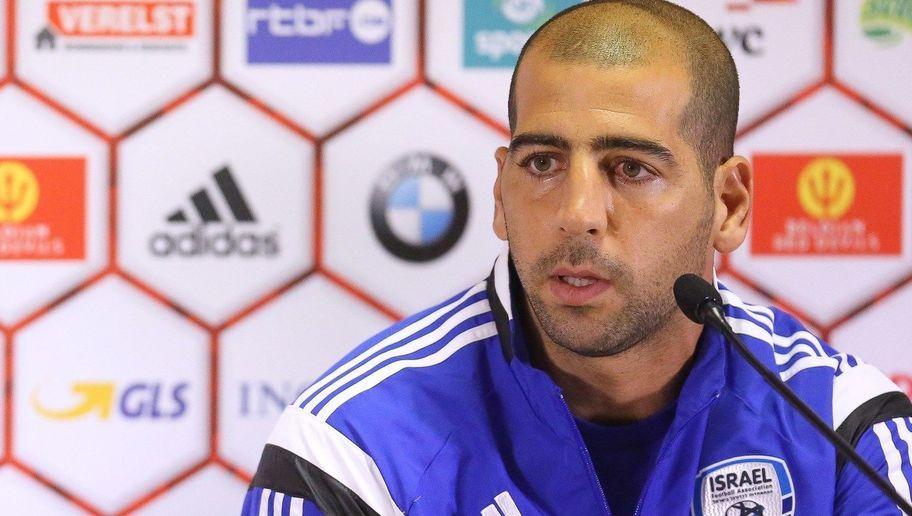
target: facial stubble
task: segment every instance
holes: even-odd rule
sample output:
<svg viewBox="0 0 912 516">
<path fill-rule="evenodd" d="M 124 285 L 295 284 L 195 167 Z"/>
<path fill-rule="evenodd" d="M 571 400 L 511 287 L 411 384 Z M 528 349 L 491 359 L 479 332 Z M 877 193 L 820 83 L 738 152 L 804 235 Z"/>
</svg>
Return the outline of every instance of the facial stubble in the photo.
<svg viewBox="0 0 912 516">
<path fill-rule="evenodd" d="M 689 238 L 664 253 L 656 267 L 647 272 L 646 276 L 638 280 L 633 269 L 619 261 L 603 255 L 591 240 L 567 239 L 555 250 L 537 259 L 533 265 L 521 263 L 512 257 L 531 310 L 541 329 L 554 343 L 576 354 L 589 357 L 600 357 L 618 355 L 646 341 L 664 329 L 677 310 L 672 293 L 673 282 L 680 274 L 689 273 L 702 274 L 712 225 L 712 201 L 708 198 L 705 210 Z M 530 288 L 531 278 L 547 278 L 559 263 L 575 266 L 586 265 L 606 275 L 622 304 L 618 310 L 603 320 L 599 319 L 598 308 L 591 306 L 571 306 L 549 307 L 535 288 Z M 515 242 L 510 233 L 509 224 L 505 224 L 509 242 Z"/>
</svg>

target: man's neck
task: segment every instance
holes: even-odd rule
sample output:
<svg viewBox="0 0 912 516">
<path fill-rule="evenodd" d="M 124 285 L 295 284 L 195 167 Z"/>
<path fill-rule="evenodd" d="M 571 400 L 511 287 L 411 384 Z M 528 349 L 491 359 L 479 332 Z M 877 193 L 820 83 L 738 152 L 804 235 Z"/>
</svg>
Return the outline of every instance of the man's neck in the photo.
<svg viewBox="0 0 912 516">
<path fill-rule="evenodd" d="M 529 345 L 530 358 L 535 366 L 545 371 L 562 390 L 566 402 L 574 415 L 589 421 L 614 424 L 627 423 L 642 420 L 658 412 L 676 399 L 691 367 L 702 327 L 689 322 L 683 317 L 672 316 L 668 323 L 653 335 L 620 354 L 606 357 L 588 357 L 574 353 L 553 342 L 541 329 L 527 303 L 523 303 L 522 323 Z"/>
</svg>

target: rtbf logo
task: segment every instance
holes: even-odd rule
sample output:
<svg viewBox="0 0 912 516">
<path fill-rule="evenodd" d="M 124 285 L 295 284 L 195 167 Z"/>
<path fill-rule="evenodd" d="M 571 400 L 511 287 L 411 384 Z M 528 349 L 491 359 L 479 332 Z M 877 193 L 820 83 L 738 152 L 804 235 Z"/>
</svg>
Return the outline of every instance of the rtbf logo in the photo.
<svg viewBox="0 0 912 516">
<path fill-rule="evenodd" d="M 247 25 L 248 62 L 258 64 L 281 63 L 390 63 L 391 49 L 390 39 L 393 21 L 390 0 L 248 0 Z"/>
</svg>

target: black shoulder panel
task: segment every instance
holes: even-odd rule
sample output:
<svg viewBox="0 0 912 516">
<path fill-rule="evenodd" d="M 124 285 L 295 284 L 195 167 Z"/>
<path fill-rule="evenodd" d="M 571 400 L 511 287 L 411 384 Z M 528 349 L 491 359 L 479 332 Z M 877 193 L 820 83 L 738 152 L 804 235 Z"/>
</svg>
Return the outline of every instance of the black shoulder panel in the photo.
<svg viewBox="0 0 912 516">
<path fill-rule="evenodd" d="M 250 486 L 263 488 L 281 492 L 292 497 L 301 498 L 313 501 L 326 516 L 380 516 L 353 491 L 306 460 L 283 448 L 270 444 L 266 444 L 256 473 Z"/>
<path fill-rule="evenodd" d="M 486 289 L 487 295 L 494 317 L 496 327 L 504 356 L 508 362 L 513 358 L 513 352 L 508 315 L 500 300 L 496 291 L 495 284 L 495 274 L 493 269 L 486 280 Z"/>
<path fill-rule="evenodd" d="M 888 392 L 875 397 L 867 401 L 854 410 L 837 429 L 837 433 L 852 445 L 856 446 L 862 435 L 875 424 L 899 417 L 912 417 L 912 403 L 906 395 L 900 392 Z M 837 463 L 837 473 L 841 471 L 845 461 L 840 454 Z"/>
</svg>

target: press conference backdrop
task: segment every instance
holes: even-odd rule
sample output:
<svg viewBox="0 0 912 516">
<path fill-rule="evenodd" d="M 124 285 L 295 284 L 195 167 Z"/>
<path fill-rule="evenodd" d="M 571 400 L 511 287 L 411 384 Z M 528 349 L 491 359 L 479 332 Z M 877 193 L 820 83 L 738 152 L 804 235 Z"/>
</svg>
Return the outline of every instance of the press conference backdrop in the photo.
<svg viewBox="0 0 912 516">
<path fill-rule="evenodd" d="M 0 403 L 0 514 L 236 514 L 267 434 L 285 404 L 329 365 L 371 333 L 484 277 L 501 246 L 490 230 L 495 147 L 507 143 L 506 98 L 510 75 L 520 47 L 536 27 L 571 0 L 0 0 L 0 261 L 0 369 L 6 380 Z M 705 17 L 730 47 L 741 73 L 742 97 L 737 151 L 751 159 L 757 172 L 753 227 L 744 246 L 718 263 L 719 278 L 754 302 L 774 302 L 793 311 L 835 346 L 876 364 L 907 390 L 912 389 L 912 211 L 912 0 L 694 0 L 681 3 Z"/>
</svg>

